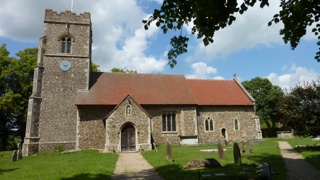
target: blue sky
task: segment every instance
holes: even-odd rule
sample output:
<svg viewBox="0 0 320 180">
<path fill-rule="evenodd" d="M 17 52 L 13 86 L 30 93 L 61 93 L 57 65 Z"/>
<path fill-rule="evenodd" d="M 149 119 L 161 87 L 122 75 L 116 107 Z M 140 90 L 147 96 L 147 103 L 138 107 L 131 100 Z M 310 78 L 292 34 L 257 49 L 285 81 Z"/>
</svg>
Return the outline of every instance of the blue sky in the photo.
<svg viewBox="0 0 320 180">
<path fill-rule="evenodd" d="M 282 38 L 279 34 L 281 24 L 268 27 L 267 24 L 279 9 L 279 2 L 270 2 L 270 7 L 261 9 L 257 6 L 249 10 L 245 15 L 239 16 L 233 25 L 217 32 L 214 38 L 215 42 L 207 47 L 203 46 L 202 42 L 190 34 L 190 26 L 185 26 L 182 33 L 190 38 L 188 53 L 179 57 L 177 66 L 172 69 L 168 66 L 166 55 L 169 48 L 170 38 L 174 35 L 179 35 L 180 32 L 171 32 L 165 35 L 154 25 L 146 32 L 143 27 L 142 20 L 148 18 L 155 8 L 159 8 L 162 0 L 97 0 L 93 1 L 81 0 L 74 0 L 73 11 L 78 14 L 85 12 L 90 12 L 93 26 L 93 62 L 99 65 L 102 71 L 109 71 L 114 67 L 132 70 L 136 70 L 141 73 L 183 74 L 189 78 L 228 79 L 232 79 L 235 72 L 239 81 L 250 80 L 256 76 L 268 78 L 274 85 L 278 85 L 284 88 L 290 88 L 299 82 L 317 80 L 320 74 L 320 64 L 314 58 L 318 47 L 315 36 L 309 31 L 295 50 L 291 50 L 289 45 L 283 43 Z M 18 51 L 30 47 L 37 47 L 39 38 L 43 35 L 43 23 L 45 9 L 52 9 L 58 12 L 63 12 L 71 9 L 71 0 L 0 0 L 1 7 L 0 14 L 0 43 L 6 43 L 12 57 Z"/>
</svg>

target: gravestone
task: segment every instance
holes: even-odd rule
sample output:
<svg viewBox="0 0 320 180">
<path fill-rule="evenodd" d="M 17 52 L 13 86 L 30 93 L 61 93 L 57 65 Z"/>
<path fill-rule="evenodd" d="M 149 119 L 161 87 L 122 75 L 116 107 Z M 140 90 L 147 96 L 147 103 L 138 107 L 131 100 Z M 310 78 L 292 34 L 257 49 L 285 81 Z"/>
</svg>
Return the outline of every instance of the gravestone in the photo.
<svg viewBox="0 0 320 180">
<path fill-rule="evenodd" d="M 17 160 L 23 159 L 22 158 L 22 143 L 20 143 L 22 142 L 18 143 L 17 148 L 18 148 L 17 153 Z"/>
<path fill-rule="evenodd" d="M 166 151 L 167 161 L 168 159 L 171 163 L 172 161 L 172 155 L 171 146 L 169 142 L 170 141 L 167 141 L 166 147 Z"/>
<path fill-rule="evenodd" d="M 156 145 L 157 144 L 153 143 L 155 151 L 156 152 L 158 152 L 157 149 Z"/>
<path fill-rule="evenodd" d="M 262 173 L 266 180 L 272 180 L 272 177 L 270 165 L 266 163 L 263 163 L 263 169 Z"/>
<path fill-rule="evenodd" d="M 223 145 L 220 143 L 218 143 L 218 147 L 219 159 L 224 161 L 225 160 L 224 156 L 224 152 Z"/>
<path fill-rule="evenodd" d="M 12 162 L 18 161 L 17 160 L 17 150 L 14 150 L 13 154 L 12 155 Z"/>
<path fill-rule="evenodd" d="M 252 150 L 252 147 L 250 143 L 249 143 L 246 148 L 245 152 L 247 155 L 251 154 Z"/>
<path fill-rule="evenodd" d="M 245 143 L 246 142 L 241 141 L 240 144 L 240 152 L 243 153 L 245 148 L 244 149 Z"/>
<path fill-rule="evenodd" d="M 234 143 L 233 148 L 234 162 L 236 165 L 241 165 L 242 164 L 241 159 L 241 154 L 239 146 L 237 143 Z"/>
</svg>

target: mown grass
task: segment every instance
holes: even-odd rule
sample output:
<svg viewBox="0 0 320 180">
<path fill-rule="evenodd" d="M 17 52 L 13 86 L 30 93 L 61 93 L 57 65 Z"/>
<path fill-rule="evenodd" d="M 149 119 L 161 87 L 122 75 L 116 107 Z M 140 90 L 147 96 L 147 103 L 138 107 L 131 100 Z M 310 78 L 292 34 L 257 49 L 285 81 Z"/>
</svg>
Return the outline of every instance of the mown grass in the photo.
<svg viewBox="0 0 320 180">
<path fill-rule="evenodd" d="M 33 156 L 23 157 L 23 159 L 15 162 L 11 162 L 12 151 L 4 151 L 0 152 L 0 179 L 3 180 L 21 179 L 26 180 L 35 180 L 39 179 L 43 180 L 47 179 L 53 180 L 60 179 L 64 180 L 81 179 L 110 179 L 115 167 L 118 156 L 117 154 L 106 154 L 100 153 L 95 150 L 85 150 L 85 151 L 62 153 L 58 152 L 54 153 L 43 153 Z"/>
<path fill-rule="evenodd" d="M 260 165 L 263 163 L 268 163 L 271 167 L 272 171 L 276 174 L 272 179 L 285 179 L 286 175 L 286 169 L 278 146 L 277 139 L 267 139 L 267 142 L 261 142 L 254 146 L 250 155 L 242 154 L 242 165 L 240 166 L 234 165 L 232 145 L 225 147 L 228 150 L 225 154 L 225 161 L 220 161 L 217 153 L 207 154 L 200 153 L 200 149 L 210 149 L 217 148 L 216 145 L 197 146 L 193 147 L 177 146 L 172 146 L 172 153 L 174 162 L 169 162 L 166 158 L 166 147 L 163 145 L 158 147 L 158 152 L 150 151 L 143 152 L 142 154 L 149 163 L 166 179 L 198 179 L 199 174 L 211 174 L 212 176 L 207 178 L 222 179 L 248 179 L 248 177 L 260 178 L 257 175 L 255 166 Z M 184 170 L 182 166 L 186 165 L 189 161 L 196 159 L 203 159 L 206 158 L 214 158 L 220 162 L 223 167 L 218 168 L 214 168 L 191 170 Z M 221 177 L 213 176 L 217 173 L 224 173 L 227 175 Z"/>
<path fill-rule="evenodd" d="M 311 137 L 303 137 L 295 136 L 294 139 L 290 139 L 286 140 L 292 147 L 304 157 L 306 161 L 307 161 L 314 166 L 320 170 L 320 142 L 318 141 L 313 141 L 312 142 Z M 297 146 L 300 145 L 304 145 L 309 147 L 302 148 L 298 148 Z"/>
</svg>

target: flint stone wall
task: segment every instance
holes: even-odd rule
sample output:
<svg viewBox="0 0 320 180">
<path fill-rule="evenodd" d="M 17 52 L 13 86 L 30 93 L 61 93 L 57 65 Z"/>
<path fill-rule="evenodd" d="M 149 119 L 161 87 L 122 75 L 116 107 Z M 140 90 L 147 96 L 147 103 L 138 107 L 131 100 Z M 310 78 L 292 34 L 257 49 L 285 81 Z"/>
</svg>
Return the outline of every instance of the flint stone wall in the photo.
<svg viewBox="0 0 320 180">
<path fill-rule="evenodd" d="M 199 128 L 198 126 L 199 132 L 199 143 L 208 143 L 214 141 L 216 141 L 223 136 L 221 131 L 224 127 L 226 130 L 226 140 L 228 141 L 235 142 L 241 140 L 245 140 L 256 139 L 258 131 L 257 132 L 256 122 L 254 118 L 255 116 L 253 106 L 209 106 L 205 107 L 198 107 L 199 115 L 198 120 Z M 213 121 L 213 131 L 205 131 L 205 120 L 210 117 Z M 238 132 L 235 128 L 235 119 L 239 120 L 238 121 Z"/>
<path fill-rule="evenodd" d="M 128 96 L 125 100 L 116 107 L 106 119 L 106 138 L 105 151 L 114 151 L 118 152 L 121 151 L 121 131 L 124 126 L 129 123 L 135 127 L 136 148 L 137 152 L 140 148 L 145 150 L 147 149 L 151 149 L 151 135 L 150 118 L 148 114 L 133 100 Z M 130 114 L 127 113 L 127 108 L 128 104 L 130 107 Z"/>
<path fill-rule="evenodd" d="M 108 115 L 115 106 L 79 106 L 78 109 L 79 113 L 78 128 L 78 143 L 79 143 L 77 148 L 82 149 L 104 149 L 106 140 L 106 129 L 105 122 L 104 118 Z"/>
</svg>

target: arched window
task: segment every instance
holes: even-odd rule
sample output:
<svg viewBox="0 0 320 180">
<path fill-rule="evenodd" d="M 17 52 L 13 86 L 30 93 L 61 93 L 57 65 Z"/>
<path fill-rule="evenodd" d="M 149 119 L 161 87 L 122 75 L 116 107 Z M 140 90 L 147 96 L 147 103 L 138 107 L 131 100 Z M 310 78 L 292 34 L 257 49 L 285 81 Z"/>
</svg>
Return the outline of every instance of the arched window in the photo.
<svg viewBox="0 0 320 180">
<path fill-rule="evenodd" d="M 132 106 L 128 105 L 126 107 L 126 115 L 130 115 L 131 113 L 131 107 Z"/>
<path fill-rule="evenodd" d="M 236 118 L 234 121 L 234 130 L 237 131 L 239 130 L 239 126 L 238 121 Z"/>
<path fill-rule="evenodd" d="M 207 118 L 205 121 L 205 127 L 206 131 L 209 131 L 209 123 Z"/>
<path fill-rule="evenodd" d="M 208 131 L 213 131 L 214 126 L 213 125 L 213 120 L 211 118 L 207 118 L 205 121 L 205 130 Z"/>
<path fill-rule="evenodd" d="M 65 36 L 61 38 L 61 53 L 70 53 L 71 51 L 71 38 L 69 36 Z"/>
<path fill-rule="evenodd" d="M 174 113 L 163 113 L 162 116 L 162 131 L 166 132 L 170 131 L 168 132 L 175 132 L 176 130 L 176 114 Z"/>
</svg>

